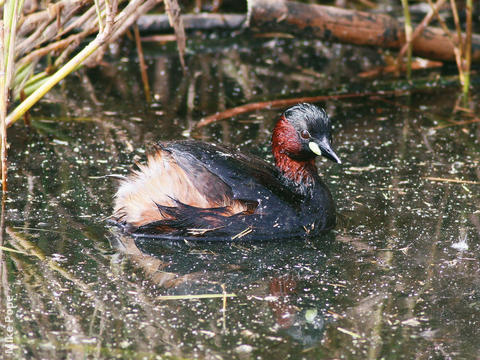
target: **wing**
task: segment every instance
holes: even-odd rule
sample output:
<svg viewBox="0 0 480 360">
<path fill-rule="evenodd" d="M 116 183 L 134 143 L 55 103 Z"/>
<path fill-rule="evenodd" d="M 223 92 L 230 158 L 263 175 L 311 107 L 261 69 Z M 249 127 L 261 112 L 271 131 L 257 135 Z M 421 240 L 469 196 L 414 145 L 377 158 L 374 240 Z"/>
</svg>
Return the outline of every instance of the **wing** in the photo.
<svg viewBox="0 0 480 360">
<path fill-rule="evenodd" d="M 195 159 L 200 166 L 216 176 L 231 189 L 234 199 L 256 202 L 262 207 L 268 207 L 274 210 L 276 205 L 281 205 L 288 201 L 289 206 L 300 207 L 302 196 L 294 192 L 284 184 L 278 170 L 272 165 L 257 157 L 240 153 L 220 145 L 213 145 L 195 141 L 187 140 L 168 144 L 165 148 L 171 152 L 181 167 L 183 163 L 180 159 L 185 158 Z M 187 161 L 184 169 L 189 172 L 188 165 L 193 161 Z"/>
</svg>

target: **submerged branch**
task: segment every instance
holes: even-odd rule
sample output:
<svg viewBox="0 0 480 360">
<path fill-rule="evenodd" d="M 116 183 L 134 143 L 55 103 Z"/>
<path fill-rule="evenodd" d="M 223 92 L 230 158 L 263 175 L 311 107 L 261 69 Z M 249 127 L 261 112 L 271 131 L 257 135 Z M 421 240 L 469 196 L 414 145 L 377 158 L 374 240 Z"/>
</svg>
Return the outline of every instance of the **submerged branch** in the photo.
<svg viewBox="0 0 480 360">
<path fill-rule="evenodd" d="M 206 117 L 202 119 L 196 124 L 196 128 L 200 128 L 215 122 L 236 116 L 245 113 L 251 112 L 257 110 L 276 108 L 284 107 L 294 105 L 301 102 L 316 102 L 337 99 L 355 98 L 362 97 L 367 97 L 377 95 L 399 95 L 411 90 L 390 90 L 392 91 L 371 92 L 359 93 L 343 94 L 325 95 L 313 96 L 299 97 L 259 102 L 246 104 L 232 108 L 226 110 Z"/>
</svg>

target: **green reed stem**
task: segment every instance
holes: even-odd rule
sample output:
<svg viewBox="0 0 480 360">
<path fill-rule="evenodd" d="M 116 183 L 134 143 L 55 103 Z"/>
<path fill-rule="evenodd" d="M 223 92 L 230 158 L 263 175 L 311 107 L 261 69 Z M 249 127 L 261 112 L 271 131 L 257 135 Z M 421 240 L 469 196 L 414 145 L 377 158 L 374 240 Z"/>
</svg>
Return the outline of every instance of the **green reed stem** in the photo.
<svg viewBox="0 0 480 360">
<path fill-rule="evenodd" d="M 3 16 L 3 21 L 0 22 L 1 28 L 1 38 L 0 55 L 1 59 L 0 66 L 0 123 L 1 145 L 1 152 L 0 156 L 2 181 L 2 191 L 5 193 L 7 189 L 7 123 L 6 113 L 8 108 L 10 88 L 15 70 L 15 60 L 14 56 L 17 22 L 23 6 L 23 0 L 11 0 L 4 3 Z"/>
<path fill-rule="evenodd" d="M 10 126 L 17 120 L 37 102 L 54 86 L 68 75 L 78 68 L 88 57 L 104 43 L 104 37 L 102 32 L 80 52 L 56 72 L 45 82 L 21 103 L 9 114 L 6 120 L 6 126 Z"/>
<path fill-rule="evenodd" d="M 464 51 L 465 49 L 464 56 L 464 73 L 463 90 L 463 94 L 466 99 L 468 96 L 470 84 L 470 74 L 471 62 L 472 40 L 472 22 L 473 4 L 473 0 L 466 0 L 466 35 L 465 44 Z"/>
</svg>

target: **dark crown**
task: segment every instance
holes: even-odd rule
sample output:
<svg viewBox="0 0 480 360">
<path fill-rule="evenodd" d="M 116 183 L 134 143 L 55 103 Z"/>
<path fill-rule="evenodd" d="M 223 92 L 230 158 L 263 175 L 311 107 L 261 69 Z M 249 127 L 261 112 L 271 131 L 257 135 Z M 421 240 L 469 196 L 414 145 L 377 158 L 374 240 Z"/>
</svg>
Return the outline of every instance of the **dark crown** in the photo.
<svg viewBox="0 0 480 360">
<path fill-rule="evenodd" d="M 331 131 L 331 125 L 330 120 L 326 112 L 322 109 L 312 104 L 306 103 L 300 103 L 287 109 L 283 114 L 285 117 L 294 127 L 299 128 L 315 129 L 316 131 L 324 133 Z"/>
</svg>

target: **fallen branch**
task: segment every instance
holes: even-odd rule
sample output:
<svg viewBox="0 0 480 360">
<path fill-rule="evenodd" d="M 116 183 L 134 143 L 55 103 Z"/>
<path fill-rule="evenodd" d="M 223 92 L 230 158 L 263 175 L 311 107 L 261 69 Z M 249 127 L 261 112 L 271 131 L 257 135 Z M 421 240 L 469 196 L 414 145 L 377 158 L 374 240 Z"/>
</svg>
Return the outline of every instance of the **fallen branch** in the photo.
<svg viewBox="0 0 480 360">
<path fill-rule="evenodd" d="M 317 38 L 330 41 L 387 48 L 399 49 L 406 43 L 403 24 L 391 16 L 338 8 L 334 7 L 277 0 L 251 0 L 251 9 L 248 21 L 251 28 L 264 32 L 268 31 L 285 32 L 304 37 Z M 441 28 L 427 27 L 412 41 L 412 50 L 414 55 L 431 59 L 446 61 L 455 61 L 454 47 L 450 39 Z M 472 60 L 480 61 L 480 35 L 472 36 Z M 453 35 L 454 43 L 458 43 L 458 34 Z"/>
</svg>

